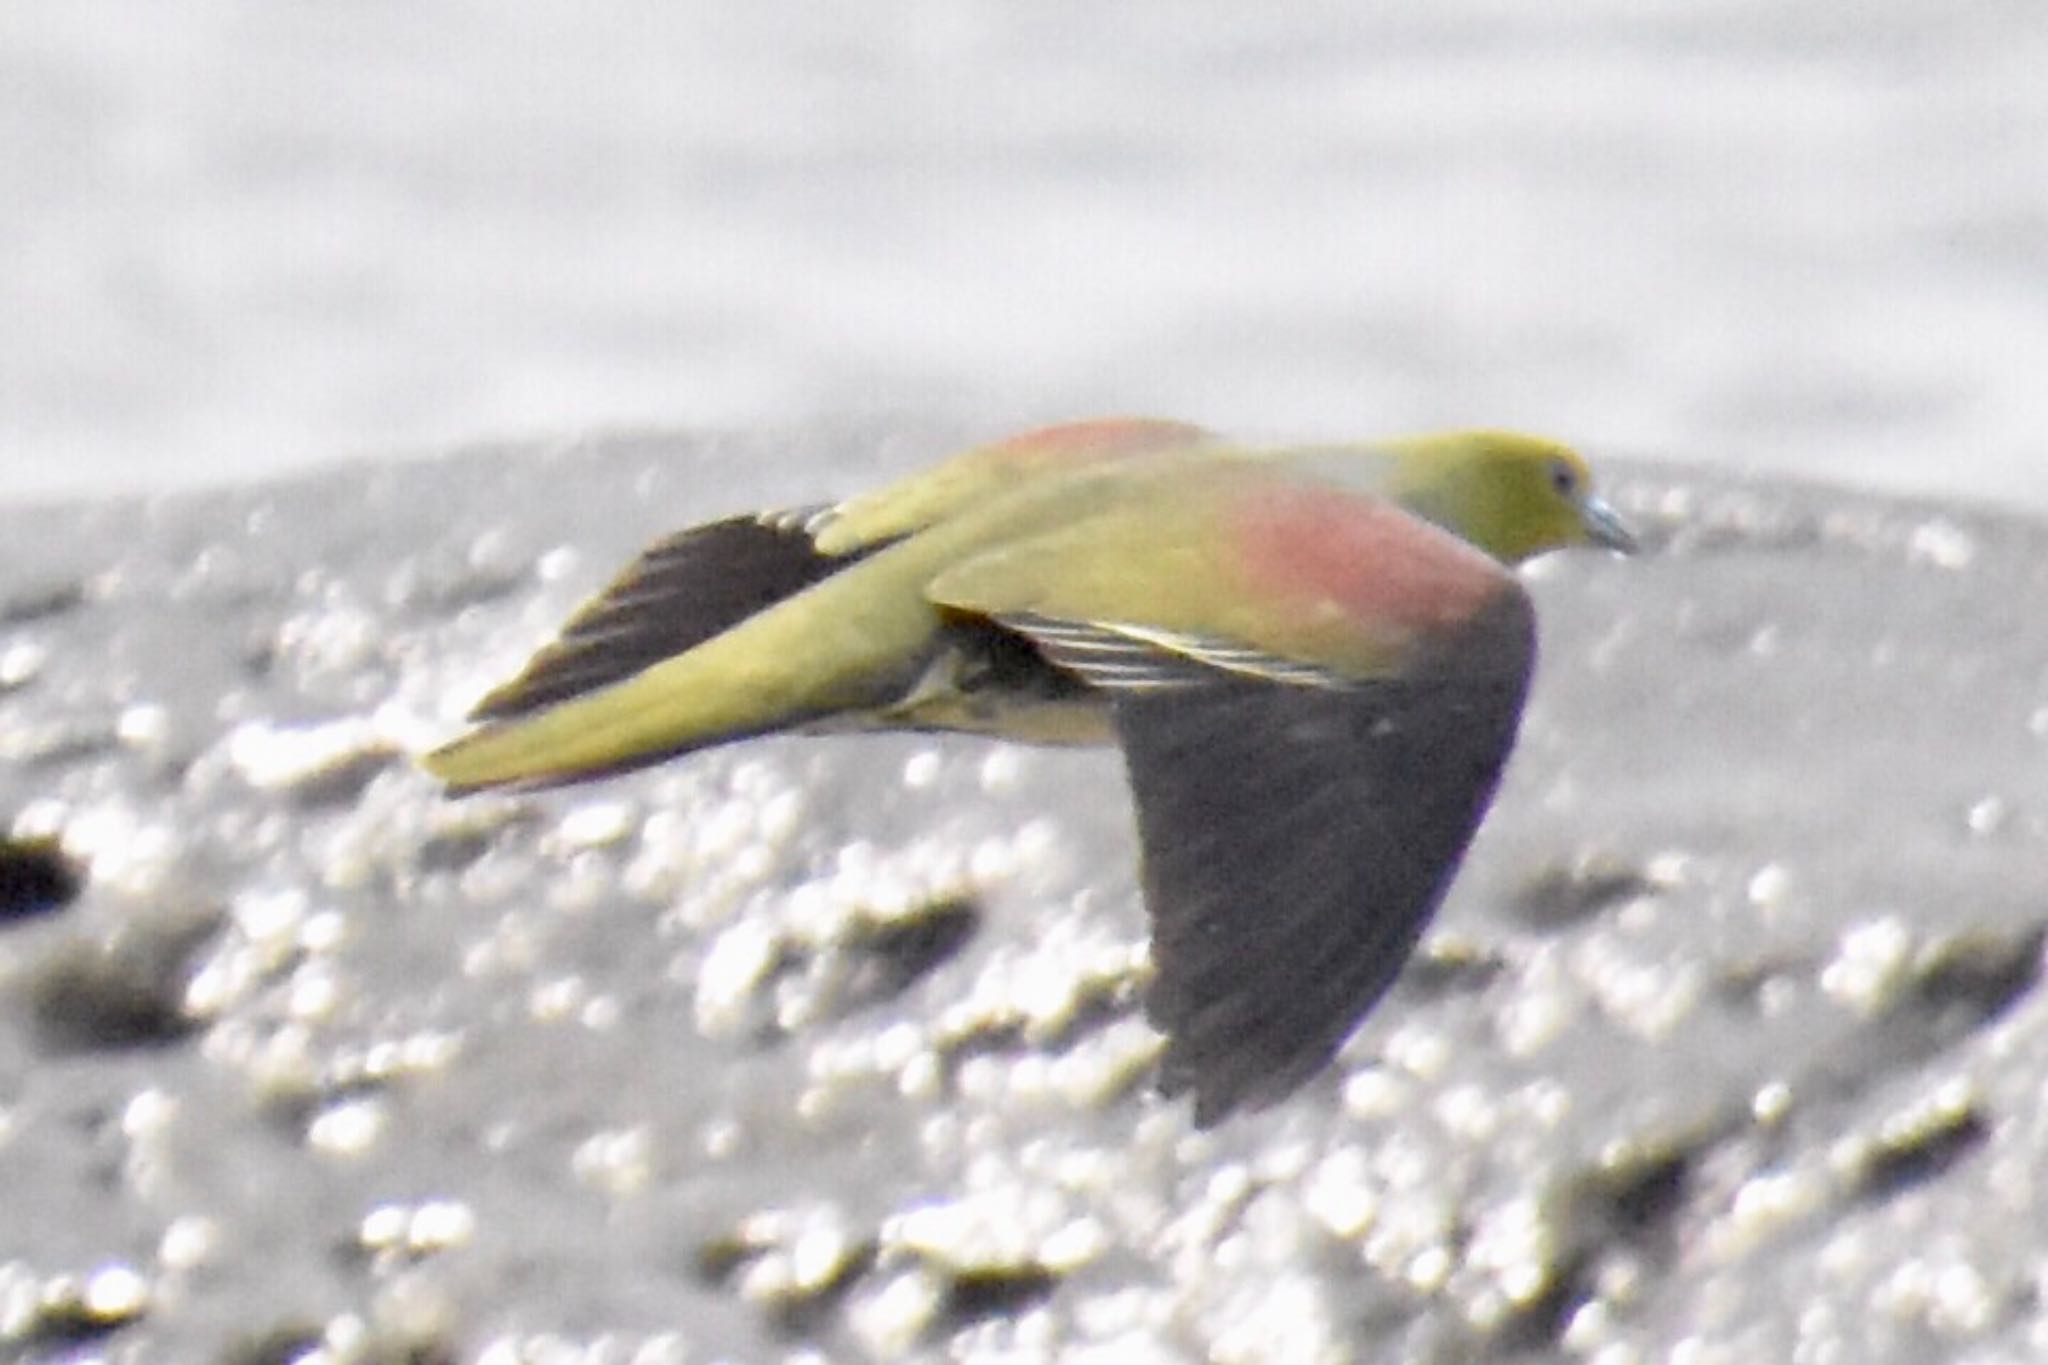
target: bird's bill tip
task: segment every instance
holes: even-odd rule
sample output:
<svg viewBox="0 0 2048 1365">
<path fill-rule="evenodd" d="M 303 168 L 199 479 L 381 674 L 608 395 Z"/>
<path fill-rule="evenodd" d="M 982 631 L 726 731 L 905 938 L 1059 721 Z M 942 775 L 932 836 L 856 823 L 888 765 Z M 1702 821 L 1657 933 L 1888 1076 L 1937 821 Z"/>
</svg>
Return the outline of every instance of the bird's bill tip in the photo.
<svg viewBox="0 0 2048 1365">
<path fill-rule="evenodd" d="M 1641 544 L 1611 505 L 1597 496 L 1588 496 L 1581 505 L 1581 517 L 1590 542 L 1625 555 L 1640 553 Z"/>
</svg>

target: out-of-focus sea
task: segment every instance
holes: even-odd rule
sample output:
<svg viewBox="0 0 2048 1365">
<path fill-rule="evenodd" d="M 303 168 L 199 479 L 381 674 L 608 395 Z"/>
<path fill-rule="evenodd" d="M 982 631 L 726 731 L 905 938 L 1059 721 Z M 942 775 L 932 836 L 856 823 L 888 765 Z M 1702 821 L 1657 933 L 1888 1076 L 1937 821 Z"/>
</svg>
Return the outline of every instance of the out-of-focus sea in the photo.
<svg viewBox="0 0 2048 1365">
<path fill-rule="evenodd" d="M 0 8 L 0 491 L 11 500 L 245 480 L 320 461 L 419 453 L 478 438 L 914 414 L 980 429 L 1098 411 L 1175 413 L 1258 434 L 1337 435 L 1473 422 L 1542 428 L 1589 447 L 2048 508 L 2048 13 L 2038 0 L 1879 0 L 1824 6 L 1737 0 L 1445 0 L 1400 4 L 926 0 L 866 5 L 596 0 L 15 0 Z"/>
</svg>

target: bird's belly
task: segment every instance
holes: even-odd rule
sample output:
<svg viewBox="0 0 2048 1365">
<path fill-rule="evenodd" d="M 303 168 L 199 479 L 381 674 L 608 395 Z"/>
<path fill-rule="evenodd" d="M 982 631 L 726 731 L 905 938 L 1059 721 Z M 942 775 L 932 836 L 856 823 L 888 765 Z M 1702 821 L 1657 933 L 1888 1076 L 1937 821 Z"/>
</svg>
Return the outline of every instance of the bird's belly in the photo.
<svg viewBox="0 0 2048 1365">
<path fill-rule="evenodd" d="M 964 732 L 1044 745 L 1091 745 L 1115 742 L 1109 708 L 1101 693 L 1074 675 L 1047 662 L 1028 640 L 986 622 L 976 620 L 949 624 L 913 684 L 876 719 L 883 728 Z"/>
<path fill-rule="evenodd" d="M 1012 697 L 996 705 L 991 698 L 966 695 L 928 698 L 890 710 L 888 728 L 969 733 L 1008 739 L 1023 743 L 1064 746 L 1110 744 L 1115 738 L 1107 706 L 1094 698 L 1068 701 Z"/>
</svg>

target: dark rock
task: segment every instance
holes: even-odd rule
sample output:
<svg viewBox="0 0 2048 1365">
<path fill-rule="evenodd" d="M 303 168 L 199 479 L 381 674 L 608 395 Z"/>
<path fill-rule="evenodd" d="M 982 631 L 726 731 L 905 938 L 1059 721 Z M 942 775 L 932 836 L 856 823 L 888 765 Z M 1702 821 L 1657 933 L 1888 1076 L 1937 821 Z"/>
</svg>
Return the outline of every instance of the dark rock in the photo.
<svg viewBox="0 0 2048 1365">
<path fill-rule="evenodd" d="M 0 839 L 0 921 L 27 918 L 63 908 L 78 895 L 85 881 L 85 871 L 65 855 L 58 840 L 46 838 Z"/>
<path fill-rule="evenodd" d="M 204 1024 L 187 1006 L 187 991 L 200 954 L 219 930 L 212 918 L 171 915 L 124 925 L 103 940 L 75 939 L 50 952 L 31 979 L 30 998 L 37 1039 L 43 1049 L 59 1055 L 160 1047 L 179 1042 Z"/>
</svg>

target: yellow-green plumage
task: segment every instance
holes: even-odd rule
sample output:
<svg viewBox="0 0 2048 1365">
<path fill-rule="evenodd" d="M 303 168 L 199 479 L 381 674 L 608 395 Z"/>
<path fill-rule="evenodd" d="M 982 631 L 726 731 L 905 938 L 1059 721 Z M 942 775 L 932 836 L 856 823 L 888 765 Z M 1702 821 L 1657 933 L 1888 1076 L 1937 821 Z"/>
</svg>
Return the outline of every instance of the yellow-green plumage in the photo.
<svg viewBox="0 0 2048 1365">
<path fill-rule="evenodd" d="M 871 494 L 857 496 L 834 508 L 815 533 L 815 543 L 821 552 L 838 556 L 916 532 L 1025 484 L 1064 477 L 1151 455 L 1189 452 L 1221 442 L 1213 433 L 1184 422 L 1155 419 L 1107 419 L 1061 425 L 976 447 Z"/>
<path fill-rule="evenodd" d="M 1121 740 L 1137 792 L 1159 976 L 1151 1013 L 1172 1038 L 1164 1067 L 1168 1088 L 1196 1090 L 1200 1119 L 1278 1097 L 1323 1061 L 1383 987 L 1445 887 L 1505 758 L 1533 654 L 1527 599 L 1504 566 L 1556 546 L 1590 542 L 1626 548 L 1626 532 L 1591 492 L 1584 462 L 1563 446 L 1509 433 L 1469 432 L 1336 447 L 1243 447 L 1177 422 L 1108 421 L 1053 428 L 980 449 L 832 510 L 716 523 L 659 544 L 567 625 L 562 639 L 478 708 L 485 725 L 425 759 L 453 789 L 548 784 L 611 772 L 708 745 L 780 729 L 941 728 L 1052 742 Z M 1282 889 L 1309 867 L 1265 963 L 1233 985 L 1204 926 L 1222 919 L 1256 933 L 1266 892 L 1224 876 L 1215 891 L 1182 853 L 1198 836 L 1239 841 Z M 1349 885 L 1358 923 L 1391 926 L 1354 949 L 1353 982 L 1309 1013 L 1257 1009 L 1273 990 L 1319 1000 L 1283 978 L 1313 957 L 1317 932 L 1351 933 Z M 1376 765 L 1412 788 L 1439 756 L 1448 762 L 1449 799 L 1381 803 L 1385 782 L 1356 786 Z M 1391 840 L 1360 870 L 1374 837 L 1343 842 L 1345 792 Z M 1416 849 L 1430 865 L 1393 874 Z"/>
</svg>

